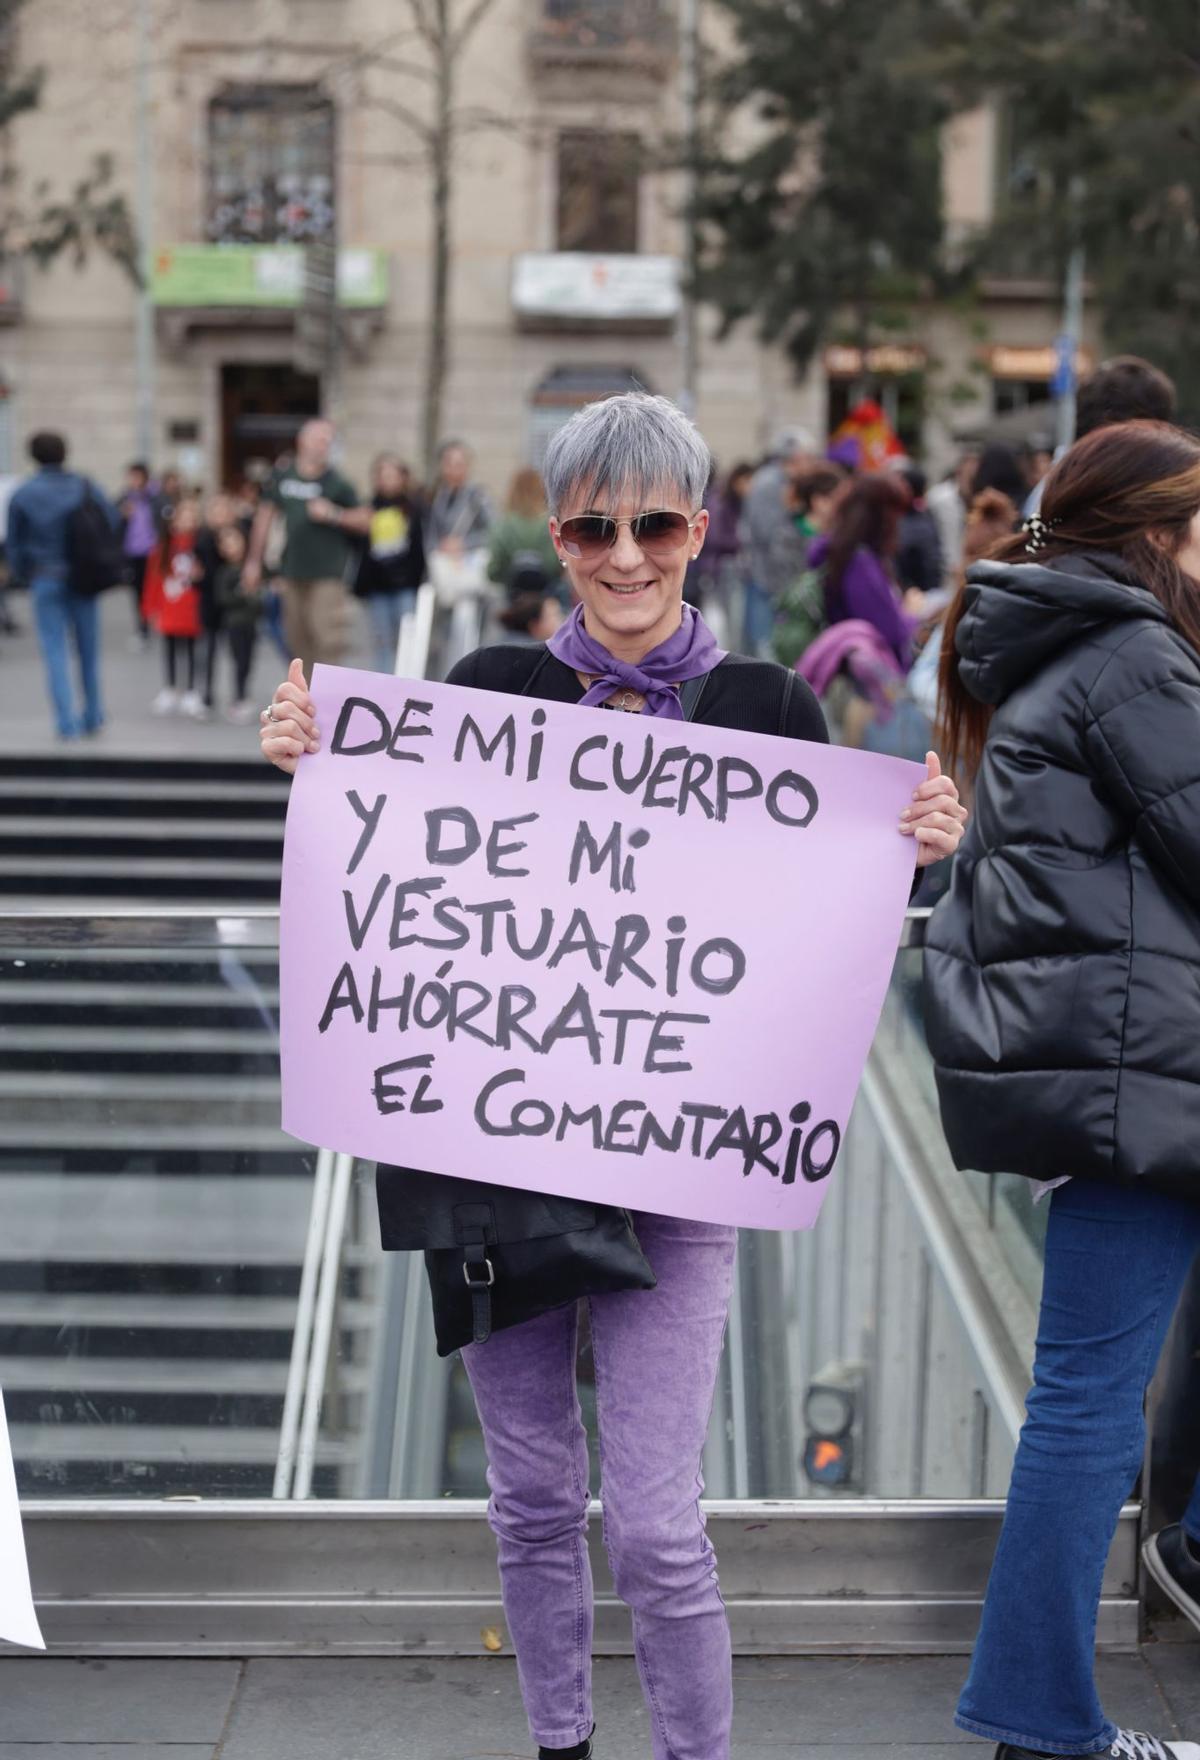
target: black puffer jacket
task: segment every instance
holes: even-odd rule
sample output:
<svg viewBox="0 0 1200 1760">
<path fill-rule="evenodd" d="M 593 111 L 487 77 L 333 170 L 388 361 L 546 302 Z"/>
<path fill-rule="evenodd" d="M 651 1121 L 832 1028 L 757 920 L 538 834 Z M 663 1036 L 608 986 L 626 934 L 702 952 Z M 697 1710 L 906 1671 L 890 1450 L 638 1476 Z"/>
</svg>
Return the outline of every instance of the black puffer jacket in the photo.
<svg viewBox="0 0 1200 1760">
<path fill-rule="evenodd" d="M 983 563 L 972 569 L 957 643 L 962 681 L 974 696 L 995 707 L 972 818 L 948 893 L 933 915 L 926 961 L 926 1011 L 947 1137 L 957 1165 L 1047 1179 L 1071 1175 L 1124 1184 L 1143 1179 L 1150 1188 L 1200 1200 L 1200 655 L 1173 629 L 1158 601 L 1128 577 L 1117 557 L 1093 553 L 1041 564 Z"/>
</svg>

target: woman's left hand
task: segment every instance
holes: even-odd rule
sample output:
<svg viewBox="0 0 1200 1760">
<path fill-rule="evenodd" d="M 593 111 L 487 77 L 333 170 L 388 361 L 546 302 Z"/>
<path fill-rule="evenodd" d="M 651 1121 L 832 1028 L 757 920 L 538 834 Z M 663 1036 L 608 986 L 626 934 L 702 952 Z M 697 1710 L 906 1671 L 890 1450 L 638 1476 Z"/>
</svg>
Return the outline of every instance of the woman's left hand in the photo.
<svg viewBox="0 0 1200 1760">
<path fill-rule="evenodd" d="M 943 775 L 937 753 L 929 752 L 926 757 L 927 779 L 917 788 L 912 802 L 901 815 L 900 830 L 903 835 L 914 837 L 918 845 L 916 867 L 923 868 L 954 855 L 961 841 L 969 813 L 959 799 L 957 786 L 951 777 Z"/>
</svg>

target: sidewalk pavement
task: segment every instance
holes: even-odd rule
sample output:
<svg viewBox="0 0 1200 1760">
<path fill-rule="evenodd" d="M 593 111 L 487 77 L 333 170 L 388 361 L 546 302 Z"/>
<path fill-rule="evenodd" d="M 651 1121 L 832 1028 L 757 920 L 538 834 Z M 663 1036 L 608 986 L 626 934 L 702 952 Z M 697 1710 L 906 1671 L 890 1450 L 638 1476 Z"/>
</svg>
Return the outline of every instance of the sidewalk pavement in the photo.
<svg viewBox="0 0 1200 1760">
<path fill-rule="evenodd" d="M 124 589 L 113 589 L 101 597 L 101 678 L 108 725 L 94 738 L 66 743 L 56 738 L 28 596 L 19 590 L 9 594 L 9 606 L 20 632 L 12 636 L 0 633 L 0 752 L 9 755 L 68 755 L 89 758 L 140 756 L 226 758 L 258 754 L 258 724 L 232 725 L 225 717 L 232 693 L 232 664 L 224 646 L 219 654 L 216 681 L 217 710 L 211 721 L 199 722 L 177 716 L 157 718 L 149 709 L 164 680 L 160 638 L 153 637 L 146 648 L 136 641 L 130 596 Z M 265 631 L 260 632 L 250 690 L 255 705 L 266 705 L 287 669 Z M 356 602 L 356 637 L 347 665 L 370 667 L 367 630 L 360 602 Z"/>
<path fill-rule="evenodd" d="M 530 1748 L 512 1660 L 339 1658 L 97 1660 L 0 1656 L 0 1760 L 529 1760 Z M 735 1664 L 738 1704 L 732 1760 L 922 1760 L 951 1755 L 991 1760 L 992 1748 L 955 1731 L 951 1719 L 965 1658 L 816 1658 L 739 1659 Z M 1138 1655 L 1102 1657 L 1099 1676 L 1110 1713 L 1124 1723 L 1169 1737 L 1200 1739 L 1200 1645 L 1166 1642 L 1146 1645 Z M 651 1760 L 648 1724 L 632 1662 L 602 1659 L 596 1663 L 597 1760 Z"/>
</svg>

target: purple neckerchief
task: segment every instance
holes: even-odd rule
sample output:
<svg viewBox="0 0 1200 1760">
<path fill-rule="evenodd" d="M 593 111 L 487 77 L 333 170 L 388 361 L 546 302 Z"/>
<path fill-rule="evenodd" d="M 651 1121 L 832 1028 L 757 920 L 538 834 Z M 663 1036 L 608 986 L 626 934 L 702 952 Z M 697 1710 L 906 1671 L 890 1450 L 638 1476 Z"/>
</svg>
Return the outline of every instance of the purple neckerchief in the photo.
<svg viewBox="0 0 1200 1760">
<path fill-rule="evenodd" d="M 617 690 L 629 689 L 645 697 L 644 713 L 665 718 L 685 719 L 675 685 L 708 673 L 727 656 L 696 609 L 685 603 L 679 629 L 636 664 L 620 661 L 587 633 L 583 619 L 583 607 L 579 605 L 547 643 L 550 653 L 575 672 L 594 679 L 581 701 L 584 706 L 602 706 Z"/>
</svg>

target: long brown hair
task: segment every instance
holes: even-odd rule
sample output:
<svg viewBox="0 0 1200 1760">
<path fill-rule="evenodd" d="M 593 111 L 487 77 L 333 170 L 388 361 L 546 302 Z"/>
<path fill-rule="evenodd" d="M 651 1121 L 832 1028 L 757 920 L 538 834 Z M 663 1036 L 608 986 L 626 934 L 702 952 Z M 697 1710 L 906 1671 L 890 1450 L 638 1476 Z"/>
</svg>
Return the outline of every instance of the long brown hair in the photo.
<svg viewBox="0 0 1200 1760">
<path fill-rule="evenodd" d="M 529 518 L 543 518 L 546 514 L 546 501 L 542 478 L 536 470 L 526 466 L 515 473 L 510 486 L 507 508 L 510 513 Z"/>
<path fill-rule="evenodd" d="M 901 518 L 912 505 L 912 495 L 905 481 L 895 473 L 877 473 L 854 478 L 842 487 L 831 511 L 827 531 L 828 546 L 823 567 L 825 601 L 830 620 L 836 620 L 842 616 L 842 581 L 858 548 L 865 547 L 881 560 L 890 558 L 896 550 Z"/>
<path fill-rule="evenodd" d="M 1046 564 L 1073 553 L 1098 550 L 1119 556 L 1133 578 L 1157 597 L 1175 628 L 1200 651 L 1200 582 L 1185 574 L 1176 561 L 1200 506 L 1200 441 L 1168 423 L 1140 420 L 1100 428 L 1076 443 L 1047 476 L 1040 516 L 1049 528 L 1042 546 L 1031 556 L 1025 532 L 1006 537 L 991 550 L 989 560 Z M 993 709 L 970 695 L 959 678 L 956 634 L 966 608 L 965 579 L 947 613 L 940 664 L 939 745 L 947 768 L 974 775 L 981 760 Z"/>
</svg>

